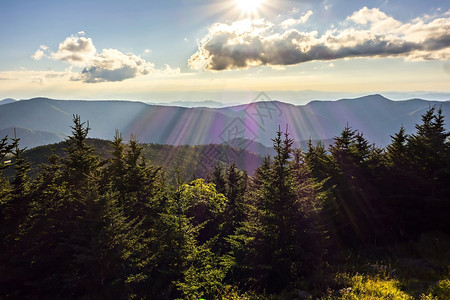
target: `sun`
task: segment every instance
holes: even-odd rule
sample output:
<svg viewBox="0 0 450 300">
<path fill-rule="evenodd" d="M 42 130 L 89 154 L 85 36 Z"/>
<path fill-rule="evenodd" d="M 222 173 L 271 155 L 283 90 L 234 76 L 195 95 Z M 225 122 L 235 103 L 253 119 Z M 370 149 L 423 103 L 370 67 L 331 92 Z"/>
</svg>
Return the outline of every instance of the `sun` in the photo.
<svg viewBox="0 0 450 300">
<path fill-rule="evenodd" d="M 243 13 L 250 14 L 251 14 L 255 13 L 262 4 L 263 2 L 263 0 L 235 0 L 235 1 L 237 5 Z"/>
</svg>

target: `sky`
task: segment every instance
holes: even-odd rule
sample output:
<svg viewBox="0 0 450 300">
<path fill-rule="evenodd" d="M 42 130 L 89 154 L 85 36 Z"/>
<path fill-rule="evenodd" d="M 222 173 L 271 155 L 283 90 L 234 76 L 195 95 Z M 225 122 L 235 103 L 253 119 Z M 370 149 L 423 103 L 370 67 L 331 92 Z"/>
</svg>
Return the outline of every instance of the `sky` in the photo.
<svg viewBox="0 0 450 300">
<path fill-rule="evenodd" d="M 250 102 L 255 95 L 264 92 L 270 97 L 297 103 L 317 99 L 334 99 L 379 93 L 398 99 L 418 96 L 450 99 L 450 2 L 446 0 L 365 0 L 276 0 L 175 0 L 155 1 L 133 0 L 76 0 L 0 0 L 0 98 L 24 99 L 41 96 L 57 99 L 122 99 L 164 103 L 183 100 L 210 100 L 232 103 Z"/>
</svg>

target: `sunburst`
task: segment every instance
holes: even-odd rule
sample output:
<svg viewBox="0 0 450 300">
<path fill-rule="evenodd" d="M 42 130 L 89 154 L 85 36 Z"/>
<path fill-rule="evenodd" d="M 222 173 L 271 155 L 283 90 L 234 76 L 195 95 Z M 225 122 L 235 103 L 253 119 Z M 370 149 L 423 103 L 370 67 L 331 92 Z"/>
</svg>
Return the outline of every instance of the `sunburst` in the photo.
<svg viewBox="0 0 450 300">
<path fill-rule="evenodd" d="M 241 11 L 245 14 L 255 14 L 261 6 L 262 5 L 264 0 L 235 0 L 235 2 Z"/>
</svg>

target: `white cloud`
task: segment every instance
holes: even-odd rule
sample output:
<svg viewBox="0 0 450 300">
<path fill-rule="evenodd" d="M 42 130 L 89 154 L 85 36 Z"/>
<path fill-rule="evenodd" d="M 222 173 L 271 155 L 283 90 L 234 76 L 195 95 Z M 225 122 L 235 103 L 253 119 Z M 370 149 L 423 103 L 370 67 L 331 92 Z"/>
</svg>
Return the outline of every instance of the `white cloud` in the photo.
<svg viewBox="0 0 450 300">
<path fill-rule="evenodd" d="M 313 13 L 311 10 L 309 11 L 308 11 L 299 18 L 297 19 L 291 18 L 284 21 L 280 24 L 283 28 L 293 27 L 297 25 L 306 23 L 310 17 Z"/>
<path fill-rule="evenodd" d="M 44 45 L 42 45 L 41 44 L 40 49 L 39 49 L 32 55 L 30 56 L 34 59 L 39 61 L 40 60 L 45 56 L 45 52 L 44 51 L 48 50 L 48 47 Z"/>
<path fill-rule="evenodd" d="M 56 60 L 68 62 L 70 65 L 83 68 L 82 72 L 77 74 L 72 74 L 69 78 L 73 81 L 82 81 L 88 83 L 94 83 L 110 81 L 113 82 L 120 81 L 142 75 L 153 74 L 172 74 L 179 73 L 179 69 L 173 69 L 168 66 L 163 69 L 156 69 L 154 64 L 137 55 L 130 53 L 124 53 L 116 49 L 103 49 L 99 54 L 91 39 L 80 35 L 84 35 L 84 31 L 80 31 L 77 35 L 73 35 L 67 38 L 60 44 L 57 52 L 51 52 L 47 57 Z M 32 56 L 34 59 L 38 60 L 47 55 L 41 49 L 37 50 Z M 146 49 L 144 53 L 150 53 L 150 50 Z"/>
<path fill-rule="evenodd" d="M 31 56 L 32 58 L 39 61 L 40 60 L 44 57 L 44 52 L 40 49 L 39 49 L 32 55 Z"/>
<path fill-rule="evenodd" d="M 372 9 L 365 7 L 346 18 L 359 26 L 344 26 L 340 28 L 332 28 L 320 35 L 315 31 L 306 32 L 293 29 L 277 32 L 273 24 L 264 19 L 252 20 L 243 20 L 229 24 L 218 23 L 211 26 L 207 35 L 201 40 L 197 52 L 193 54 L 189 60 L 189 66 L 193 69 L 221 70 L 245 68 L 263 65 L 290 65 L 317 60 L 323 61 L 347 58 L 368 57 L 403 57 L 408 60 L 427 59 L 450 59 L 450 18 L 443 17 L 430 20 L 419 18 L 409 23 L 403 23 L 393 18 L 376 8 Z"/>
<path fill-rule="evenodd" d="M 376 32 L 388 32 L 402 25 L 402 23 L 387 15 L 383 12 L 376 8 L 369 9 L 365 7 L 355 12 L 351 16 L 346 19 L 350 20 L 358 24 L 364 25 L 368 24 L 372 25 L 370 27 L 371 31 Z"/>
<path fill-rule="evenodd" d="M 97 51 L 93 44 L 92 39 L 73 35 L 66 38 L 63 42 L 59 44 L 59 48 L 57 52 L 51 54 L 51 58 L 57 60 L 66 61 L 72 65 L 82 67 L 89 63 L 95 55 Z"/>
<path fill-rule="evenodd" d="M 358 24 L 376 23 L 377 22 L 387 19 L 388 17 L 385 13 L 381 11 L 377 8 L 370 9 L 366 7 L 365 7 L 355 12 L 349 17 L 346 19 L 351 20 Z"/>
</svg>

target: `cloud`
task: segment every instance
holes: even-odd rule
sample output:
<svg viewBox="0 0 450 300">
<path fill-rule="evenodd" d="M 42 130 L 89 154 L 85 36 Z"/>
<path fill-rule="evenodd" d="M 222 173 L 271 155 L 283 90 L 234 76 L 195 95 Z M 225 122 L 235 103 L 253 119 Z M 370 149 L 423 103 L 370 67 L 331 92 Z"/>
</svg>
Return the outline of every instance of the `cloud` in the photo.
<svg viewBox="0 0 450 300">
<path fill-rule="evenodd" d="M 293 27 L 297 25 L 306 23 L 307 22 L 309 18 L 313 13 L 311 10 L 309 10 L 299 18 L 297 19 L 291 18 L 284 21 L 280 24 L 283 28 Z"/>
<path fill-rule="evenodd" d="M 41 71 L 22 69 L 18 71 L 8 71 L 0 73 L 0 81 L 2 77 L 6 80 L 10 80 L 11 85 L 18 89 L 25 84 L 29 85 L 31 91 L 35 86 L 49 86 L 47 85 L 61 86 L 68 82 L 71 76 L 76 74 L 72 72 L 71 68 L 67 68 L 66 70 L 62 71 L 57 71 L 49 70 Z M 16 84 L 12 82 L 17 82 Z"/>
<path fill-rule="evenodd" d="M 347 18 L 347 25 L 341 28 L 331 28 L 320 35 L 317 31 L 306 32 L 293 29 L 276 32 L 275 25 L 263 19 L 238 21 L 230 24 L 217 23 L 211 26 L 207 35 L 201 41 L 197 50 L 189 60 L 189 65 L 192 69 L 221 70 L 245 68 L 264 65 L 275 66 L 292 65 L 317 60 L 324 61 L 347 58 L 372 57 L 402 57 L 408 60 L 449 59 L 450 55 L 450 18 L 444 16 L 430 20 L 418 18 L 409 23 L 403 23 L 393 18 L 376 8 L 372 9 L 364 7 Z"/>
<path fill-rule="evenodd" d="M 93 44 L 92 39 L 84 37 L 80 37 L 77 35 L 73 35 L 68 37 L 60 44 L 57 52 L 51 54 L 51 58 L 58 60 L 65 61 L 75 66 L 82 67 L 89 63 L 93 58 L 96 54 L 97 50 Z"/>
<path fill-rule="evenodd" d="M 68 62 L 72 66 L 83 68 L 81 72 L 70 77 L 71 81 L 81 81 L 86 83 L 113 82 L 126 80 L 140 75 L 155 74 L 175 74 L 179 73 L 179 69 L 173 69 L 167 66 L 163 69 L 156 69 L 154 64 L 145 60 L 141 57 L 131 53 L 124 53 L 116 49 L 103 49 L 99 54 L 91 39 L 79 35 L 84 35 L 84 31 L 80 31 L 77 35 L 73 35 L 67 38 L 60 44 L 57 52 L 52 52 L 45 54 L 43 46 L 32 55 L 33 59 L 40 60 L 43 56 L 56 60 Z M 146 48 L 145 53 L 151 52 Z"/>
<path fill-rule="evenodd" d="M 347 20 L 351 20 L 356 23 L 358 24 L 362 24 L 373 23 L 379 22 L 389 18 L 385 13 L 381 11 L 377 8 L 370 9 L 366 7 L 365 7 L 355 12 L 349 17 L 347 17 Z"/>
<path fill-rule="evenodd" d="M 40 49 L 39 49 L 32 55 L 31 56 L 33 59 L 38 60 L 38 61 L 42 59 L 45 55 L 44 50 L 45 52 L 48 48 L 47 46 L 43 45 L 42 46 L 41 44 Z"/>
<path fill-rule="evenodd" d="M 39 61 L 40 60 L 44 57 L 44 51 L 43 51 L 40 49 L 39 49 L 32 55 L 31 56 L 32 58 Z"/>
<path fill-rule="evenodd" d="M 102 53 L 95 55 L 90 61 L 88 66 L 84 68 L 79 77 L 75 77 L 74 80 L 81 80 L 88 83 L 94 83 L 108 81 L 121 81 L 129 78 L 133 78 L 139 75 L 145 75 L 156 72 L 154 64 L 140 57 L 130 53 L 125 54 L 116 49 L 103 49 Z"/>
<path fill-rule="evenodd" d="M 351 16 L 346 19 L 350 20 L 357 24 L 365 25 L 368 24 L 370 25 L 370 30 L 374 32 L 380 32 L 382 33 L 391 31 L 396 28 L 402 25 L 402 23 L 387 15 L 383 12 L 376 8 L 369 9 L 365 7 L 355 12 Z"/>
</svg>

